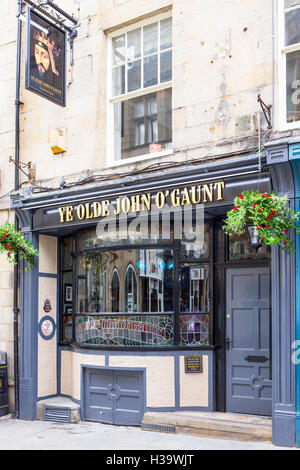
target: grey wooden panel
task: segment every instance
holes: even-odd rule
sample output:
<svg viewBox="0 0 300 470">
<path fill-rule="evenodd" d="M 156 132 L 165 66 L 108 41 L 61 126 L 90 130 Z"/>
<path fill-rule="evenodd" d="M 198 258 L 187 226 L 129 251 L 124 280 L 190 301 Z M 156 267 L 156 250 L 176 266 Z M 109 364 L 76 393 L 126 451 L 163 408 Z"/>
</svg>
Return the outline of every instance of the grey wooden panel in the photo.
<svg viewBox="0 0 300 470">
<path fill-rule="evenodd" d="M 136 425 L 141 424 L 144 412 L 144 403 L 143 380 L 143 373 L 136 371 L 125 371 L 115 370 L 115 387 L 118 388 L 119 393 L 115 398 L 115 424 Z"/>
<path fill-rule="evenodd" d="M 88 421 L 92 421 L 113 424 L 113 420 L 114 416 L 113 411 L 113 399 L 109 392 L 109 391 L 113 385 L 114 376 L 112 370 L 104 369 L 92 369 L 86 368 L 85 373 L 85 402 L 84 406 L 85 410 L 85 419 Z"/>
<path fill-rule="evenodd" d="M 269 368 L 270 360 L 269 342 L 270 326 L 270 276 L 268 268 L 244 268 L 242 269 L 228 269 L 226 276 L 226 337 L 230 340 L 229 349 L 226 353 L 226 408 L 228 412 L 264 415 L 272 415 L 272 385 Z M 265 358 L 267 362 L 259 362 Z"/>
<path fill-rule="evenodd" d="M 143 372 L 129 369 L 125 370 L 100 368 L 98 369 L 86 368 L 84 376 L 85 403 L 84 406 L 86 420 L 121 425 L 140 425 L 143 417 L 145 397 Z"/>
</svg>

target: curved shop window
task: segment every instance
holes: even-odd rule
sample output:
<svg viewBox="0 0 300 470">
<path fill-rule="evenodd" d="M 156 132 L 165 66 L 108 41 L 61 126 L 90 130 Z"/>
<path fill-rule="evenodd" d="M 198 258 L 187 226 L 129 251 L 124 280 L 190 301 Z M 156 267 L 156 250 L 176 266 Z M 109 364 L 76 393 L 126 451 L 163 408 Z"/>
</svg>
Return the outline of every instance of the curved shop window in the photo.
<svg viewBox="0 0 300 470">
<path fill-rule="evenodd" d="M 76 236 L 63 238 L 61 242 L 61 259 L 66 261 L 62 263 L 61 290 L 61 329 L 60 340 L 65 343 L 84 345 L 97 345 L 101 347 L 147 347 L 151 348 L 184 347 L 205 347 L 211 344 L 212 331 L 211 271 L 210 224 L 205 224 L 203 241 L 193 243 L 189 237 L 174 241 L 172 231 L 169 240 L 163 240 L 158 236 L 154 241 L 134 240 L 110 243 L 103 243 L 97 239 L 96 229 L 81 230 Z"/>
</svg>

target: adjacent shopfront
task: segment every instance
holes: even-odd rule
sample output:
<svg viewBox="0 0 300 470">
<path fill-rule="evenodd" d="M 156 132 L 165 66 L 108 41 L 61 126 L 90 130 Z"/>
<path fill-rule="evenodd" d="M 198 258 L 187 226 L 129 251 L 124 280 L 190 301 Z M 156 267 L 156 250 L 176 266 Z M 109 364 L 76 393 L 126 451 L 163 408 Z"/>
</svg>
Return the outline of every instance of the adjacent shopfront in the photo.
<svg viewBox="0 0 300 470">
<path fill-rule="evenodd" d="M 67 396 L 80 403 L 82 419 L 110 423 L 140 425 L 145 411 L 203 410 L 274 416 L 274 375 L 274 360 L 276 313 L 273 281 L 281 283 L 281 273 L 276 279 L 274 263 L 281 263 L 282 256 L 262 243 L 252 244 L 248 233 L 236 238 L 227 238 L 222 228 L 224 216 L 232 206 L 233 198 L 245 190 L 271 191 L 275 186 L 264 155 L 263 171 L 259 170 L 256 154 L 241 158 L 178 169 L 129 181 L 124 180 L 58 192 L 54 195 L 36 194 L 15 199 L 25 232 L 40 248 L 39 266 L 22 277 L 22 319 L 27 319 L 22 330 L 21 349 L 27 353 L 22 364 L 20 387 L 21 407 L 25 419 L 35 419 L 35 407 L 38 400 L 57 395 Z"/>
</svg>

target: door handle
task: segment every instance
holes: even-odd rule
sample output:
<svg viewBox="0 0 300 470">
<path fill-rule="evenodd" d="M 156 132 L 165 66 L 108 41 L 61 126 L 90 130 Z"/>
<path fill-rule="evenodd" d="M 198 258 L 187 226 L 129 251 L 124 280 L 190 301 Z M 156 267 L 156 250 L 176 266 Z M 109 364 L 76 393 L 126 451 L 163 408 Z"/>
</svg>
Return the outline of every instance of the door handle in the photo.
<svg viewBox="0 0 300 470">
<path fill-rule="evenodd" d="M 225 343 L 226 350 L 229 351 L 231 348 L 231 346 L 233 342 L 230 338 L 227 337 Z"/>
</svg>

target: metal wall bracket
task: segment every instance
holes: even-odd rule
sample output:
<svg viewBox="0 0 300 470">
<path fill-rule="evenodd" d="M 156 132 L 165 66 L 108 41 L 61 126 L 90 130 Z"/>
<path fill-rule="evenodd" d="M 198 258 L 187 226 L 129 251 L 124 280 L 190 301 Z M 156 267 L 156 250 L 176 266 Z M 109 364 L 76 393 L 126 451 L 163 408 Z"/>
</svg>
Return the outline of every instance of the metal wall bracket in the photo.
<svg viewBox="0 0 300 470">
<path fill-rule="evenodd" d="M 272 129 L 272 117 L 271 115 L 272 105 L 266 105 L 262 99 L 260 93 L 258 96 L 258 101 L 260 104 L 269 128 L 270 129 Z"/>
</svg>

